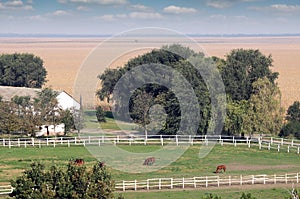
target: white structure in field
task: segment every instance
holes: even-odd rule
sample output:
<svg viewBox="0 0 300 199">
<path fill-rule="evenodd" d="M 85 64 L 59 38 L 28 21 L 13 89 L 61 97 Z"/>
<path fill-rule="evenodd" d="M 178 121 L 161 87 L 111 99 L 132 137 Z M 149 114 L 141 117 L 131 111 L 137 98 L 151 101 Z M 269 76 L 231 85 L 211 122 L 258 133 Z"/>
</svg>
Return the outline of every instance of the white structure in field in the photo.
<svg viewBox="0 0 300 199">
<path fill-rule="evenodd" d="M 65 91 L 61 91 L 56 98 L 61 109 L 62 108 L 64 110 L 71 109 L 69 110 L 74 109 L 79 110 L 80 108 L 80 104 L 72 97 L 67 93 Z"/>
<path fill-rule="evenodd" d="M 0 95 L 4 101 L 9 101 L 15 96 L 30 96 L 31 100 L 37 97 L 37 92 L 41 92 L 41 89 L 30 88 L 20 87 L 0 86 Z M 72 111 L 73 110 L 80 110 L 80 103 L 76 101 L 73 97 L 66 92 L 64 91 L 56 91 L 58 92 L 58 96 L 56 98 L 58 102 L 58 105 L 61 109 L 66 110 L 68 109 Z M 51 125 L 43 125 L 39 127 L 40 131 L 36 132 L 36 136 L 52 136 L 64 134 L 64 130 L 65 126 L 64 124 L 60 124 L 55 126 Z"/>
<path fill-rule="evenodd" d="M 36 132 L 36 136 L 38 137 L 43 136 L 49 136 L 64 135 L 65 129 L 65 124 L 61 123 L 63 124 L 55 125 L 57 126 L 51 125 L 43 125 L 39 127 L 40 131 Z"/>
</svg>

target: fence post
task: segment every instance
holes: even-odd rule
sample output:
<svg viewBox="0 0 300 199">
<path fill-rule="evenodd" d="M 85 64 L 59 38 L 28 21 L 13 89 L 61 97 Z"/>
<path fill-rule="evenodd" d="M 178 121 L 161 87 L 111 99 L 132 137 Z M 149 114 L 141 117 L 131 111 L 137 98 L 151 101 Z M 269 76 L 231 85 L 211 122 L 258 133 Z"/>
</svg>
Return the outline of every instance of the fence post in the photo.
<svg viewBox="0 0 300 199">
<path fill-rule="evenodd" d="M 74 143 L 76 146 L 77 142 L 77 137 L 75 137 L 74 139 Z"/>
<path fill-rule="evenodd" d="M 218 175 L 217 181 L 217 185 L 219 188 L 220 184 L 220 180 L 219 182 L 220 179 Z"/>
<path fill-rule="evenodd" d="M 274 184 L 276 184 L 276 179 L 277 181 L 276 177 L 276 174 L 274 174 Z"/>
<path fill-rule="evenodd" d="M 149 190 L 149 179 L 147 179 L 147 184 L 146 187 L 147 185 L 147 190 Z"/>
<path fill-rule="evenodd" d="M 87 140 L 83 140 L 83 146 L 87 146 L 86 145 L 85 141 Z"/>
<path fill-rule="evenodd" d="M 18 137 L 18 147 L 20 147 L 20 139 Z"/>
<path fill-rule="evenodd" d="M 221 146 L 223 146 L 223 138 L 221 141 Z"/>
<path fill-rule="evenodd" d="M 300 147 L 298 146 L 297 150 L 297 154 L 299 154 L 300 152 Z"/>
<path fill-rule="evenodd" d="M 252 186 L 254 183 L 254 175 L 252 175 Z"/>
<path fill-rule="evenodd" d="M 270 143 L 273 144 L 273 137 L 270 138 Z"/>
<path fill-rule="evenodd" d="M 285 182 L 287 185 L 287 172 L 285 175 Z"/>
<path fill-rule="evenodd" d="M 288 145 L 287 151 L 289 154 L 290 150 L 290 145 Z"/>
<path fill-rule="evenodd" d="M 68 140 L 68 147 L 70 147 L 70 140 Z"/>
<path fill-rule="evenodd" d="M 161 142 L 161 146 L 163 146 L 164 145 L 163 140 L 163 138 L 161 134 L 160 136 Z"/>
<path fill-rule="evenodd" d="M 235 140 L 234 135 L 232 139 L 233 143 L 235 143 Z"/>
<path fill-rule="evenodd" d="M 27 148 L 27 143 L 26 138 L 24 142 L 24 147 Z"/>
<path fill-rule="evenodd" d="M 179 144 L 178 141 L 178 135 L 175 136 L 176 142 L 176 146 L 180 145 Z"/>
<path fill-rule="evenodd" d="M 266 184 L 266 175 L 264 175 L 263 184 Z"/>
<path fill-rule="evenodd" d="M 197 186 L 196 181 L 196 177 L 193 178 L 194 182 L 194 188 L 198 187 Z"/>
<path fill-rule="evenodd" d="M 185 186 L 184 181 L 184 176 L 182 179 L 182 187 L 184 190 Z"/>
<path fill-rule="evenodd" d="M 159 178 L 159 191 L 161 188 L 161 178 Z"/>
<path fill-rule="evenodd" d="M 171 178 L 171 183 L 170 188 L 173 189 L 173 178 Z"/>
<path fill-rule="evenodd" d="M 242 175 L 240 175 L 240 185 L 244 184 L 243 183 Z"/>
<path fill-rule="evenodd" d="M 63 138 L 62 137 L 60 138 L 61 144 L 62 146 L 63 143 Z"/>
<path fill-rule="evenodd" d="M 296 176 L 296 183 L 299 183 L 299 173 L 297 173 Z"/>
<path fill-rule="evenodd" d="M 5 146 L 5 139 L 3 138 L 2 142 L 3 140 L 3 146 Z"/>
<path fill-rule="evenodd" d="M 91 141 L 91 137 L 89 136 L 88 136 L 88 141 L 89 145 Z"/>
<path fill-rule="evenodd" d="M 35 141 L 33 137 L 32 139 L 32 144 L 33 148 L 35 144 Z"/>
<path fill-rule="evenodd" d="M 237 144 L 236 141 L 234 141 L 234 145 L 236 148 Z"/>
<path fill-rule="evenodd" d="M 219 135 L 219 143 L 221 143 L 222 139 L 221 135 Z"/>
<path fill-rule="evenodd" d="M 231 186 L 231 176 L 229 176 L 229 186 Z"/>
<path fill-rule="evenodd" d="M 251 141 L 249 139 L 248 144 L 248 148 L 251 148 L 251 142 L 250 144 Z"/>
<path fill-rule="evenodd" d="M 41 148 L 41 140 L 39 140 L 39 148 Z"/>
<path fill-rule="evenodd" d="M 133 181 L 135 182 L 134 185 L 135 192 L 137 189 L 137 180 Z"/>
<path fill-rule="evenodd" d="M 292 148 L 294 144 L 294 139 L 292 139 L 291 144 Z"/>
<path fill-rule="evenodd" d="M 281 138 L 281 145 L 283 145 L 283 138 Z"/>
<path fill-rule="evenodd" d="M 53 146 L 55 149 L 55 145 L 56 141 L 54 138 L 53 142 Z"/>
<path fill-rule="evenodd" d="M 270 150 L 271 146 L 270 147 L 270 142 L 268 145 L 268 150 Z"/>
<path fill-rule="evenodd" d="M 123 191 L 125 191 L 126 190 L 125 185 L 125 181 L 121 182 L 123 183 Z"/>
<path fill-rule="evenodd" d="M 50 139 L 46 138 L 46 143 L 47 147 L 49 144 L 49 140 Z"/>
<path fill-rule="evenodd" d="M 98 142 L 98 146 L 102 145 L 101 144 L 101 141 L 99 137 Z"/>
<path fill-rule="evenodd" d="M 277 149 L 279 153 L 280 151 L 280 145 L 279 143 L 277 148 L 279 149 Z"/>
<path fill-rule="evenodd" d="M 11 147 L 11 141 L 9 137 L 9 142 L 8 143 L 10 149 Z"/>
<path fill-rule="evenodd" d="M 208 187 L 208 177 L 206 176 L 205 180 L 206 178 L 206 187 Z"/>
</svg>

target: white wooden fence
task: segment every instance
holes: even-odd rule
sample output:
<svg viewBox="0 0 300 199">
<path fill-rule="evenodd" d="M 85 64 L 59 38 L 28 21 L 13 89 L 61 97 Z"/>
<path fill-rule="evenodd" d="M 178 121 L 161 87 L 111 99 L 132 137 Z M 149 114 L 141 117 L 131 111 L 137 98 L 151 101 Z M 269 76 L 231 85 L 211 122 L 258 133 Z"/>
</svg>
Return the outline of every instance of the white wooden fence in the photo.
<svg viewBox="0 0 300 199">
<path fill-rule="evenodd" d="M 224 186 L 243 185 L 266 184 L 277 184 L 282 183 L 286 184 L 291 183 L 299 183 L 299 173 L 289 173 L 281 175 L 268 175 L 264 174 L 260 175 L 221 176 L 207 176 L 203 177 L 181 178 L 159 178 L 143 180 L 123 181 L 117 181 L 115 187 L 117 191 L 142 190 L 155 190 L 166 189 L 183 188 L 181 189 L 188 188 L 198 188 L 217 187 Z"/>
<path fill-rule="evenodd" d="M 199 188 L 203 188 L 214 187 L 239 185 L 270 184 L 284 184 L 299 183 L 299 173 L 285 173 L 287 174 L 277 175 L 278 174 L 270 175 L 263 174 L 261 175 L 255 175 L 223 176 L 207 176 L 203 177 L 181 178 L 156 178 L 144 180 L 122 181 L 117 181 L 115 185 L 116 191 L 124 191 L 151 190 L 172 189 Z M 0 194 L 8 194 L 12 193 L 13 189 L 12 185 L 6 185 L 4 186 L 0 186 Z"/>
<path fill-rule="evenodd" d="M 167 144 L 180 145 L 185 144 L 192 145 L 203 144 L 207 144 L 210 142 L 214 142 L 222 145 L 226 144 L 230 144 L 235 146 L 240 145 L 247 145 L 249 148 L 255 146 L 260 149 L 264 148 L 264 149 L 280 151 L 292 152 L 300 154 L 300 140 L 290 140 L 281 138 L 267 137 L 257 137 L 253 138 L 247 137 L 244 138 L 231 136 L 211 135 L 199 135 L 195 136 L 187 135 L 153 135 L 146 137 L 142 135 L 129 136 L 127 135 L 117 135 L 115 136 L 92 136 L 70 137 L 42 138 L 4 138 L 0 139 L 0 145 L 10 148 L 15 147 L 42 147 L 46 146 L 50 147 L 65 146 L 69 147 L 79 145 L 83 146 L 90 145 L 95 145 L 99 146 L 107 144 L 122 145 L 161 145 L 163 146 Z"/>
<path fill-rule="evenodd" d="M 4 185 L 0 186 L 0 195 L 6 195 L 12 193 L 13 189 L 14 188 L 10 185 Z"/>
</svg>

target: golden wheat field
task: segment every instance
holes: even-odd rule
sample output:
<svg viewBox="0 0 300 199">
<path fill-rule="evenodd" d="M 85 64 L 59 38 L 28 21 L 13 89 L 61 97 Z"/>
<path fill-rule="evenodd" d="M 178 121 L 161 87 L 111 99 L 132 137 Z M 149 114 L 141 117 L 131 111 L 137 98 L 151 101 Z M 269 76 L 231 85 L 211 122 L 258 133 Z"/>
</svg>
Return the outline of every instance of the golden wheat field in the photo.
<svg viewBox="0 0 300 199">
<path fill-rule="evenodd" d="M 97 75 L 102 72 L 105 68 L 110 67 L 122 66 L 129 59 L 146 52 L 152 48 L 156 48 L 168 43 L 177 43 L 176 39 L 166 41 L 165 39 L 153 38 L 140 42 L 133 38 L 122 41 L 115 41 L 101 45 L 105 38 L 0 38 L 0 53 L 12 53 L 16 52 L 23 53 L 32 53 L 41 57 L 44 61 L 44 65 L 48 72 L 48 81 L 46 85 L 58 90 L 64 90 L 78 98 L 78 93 L 75 93 L 74 87 L 76 80 L 83 78 L 92 81 L 86 84 L 79 92 L 85 100 L 94 103 L 95 99 L 86 93 L 95 93 L 95 90 L 99 84 L 97 80 Z M 233 49 L 237 48 L 252 49 L 258 49 L 262 52 L 267 55 L 271 54 L 274 61 L 274 71 L 278 71 L 280 74 L 278 81 L 282 94 L 282 105 L 285 109 L 296 100 L 300 100 L 300 95 L 298 87 L 300 83 L 300 37 L 204 37 L 193 38 L 207 55 L 213 56 L 223 57 Z M 99 68 L 95 67 L 91 69 L 85 66 L 86 59 L 99 44 L 101 49 L 94 58 L 95 65 L 99 66 Z"/>
</svg>

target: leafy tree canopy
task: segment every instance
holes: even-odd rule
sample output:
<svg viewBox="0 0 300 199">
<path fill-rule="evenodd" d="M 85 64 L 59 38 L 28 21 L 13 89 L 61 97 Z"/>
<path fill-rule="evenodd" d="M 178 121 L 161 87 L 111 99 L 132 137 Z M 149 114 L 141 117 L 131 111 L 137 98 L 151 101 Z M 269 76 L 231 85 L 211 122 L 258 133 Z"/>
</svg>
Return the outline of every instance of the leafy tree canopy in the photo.
<svg viewBox="0 0 300 199">
<path fill-rule="evenodd" d="M 0 55 L 0 85 L 5 86 L 25 87 L 36 88 L 41 88 L 44 84 L 46 82 L 46 78 L 47 72 L 43 65 L 43 60 L 40 58 L 31 54 L 25 53 L 23 54 L 16 53 L 12 54 L 4 54 Z"/>
<path fill-rule="evenodd" d="M 234 49 L 226 56 L 225 65 L 222 69 L 222 75 L 227 95 L 228 93 L 233 100 L 249 100 L 253 89 L 252 84 L 260 78 L 266 77 L 272 84 L 276 80 L 278 76 L 278 72 L 272 72 L 270 68 L 273 61 L 271 55 L 267 56 L 263 55 L 259 50 L 255 50 L 249 49 L 250 50 L 240 49 Z"/>
</svg>

